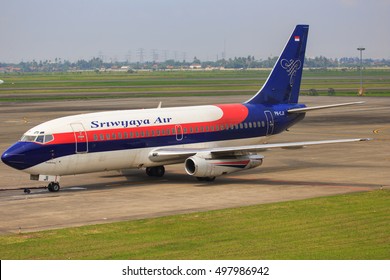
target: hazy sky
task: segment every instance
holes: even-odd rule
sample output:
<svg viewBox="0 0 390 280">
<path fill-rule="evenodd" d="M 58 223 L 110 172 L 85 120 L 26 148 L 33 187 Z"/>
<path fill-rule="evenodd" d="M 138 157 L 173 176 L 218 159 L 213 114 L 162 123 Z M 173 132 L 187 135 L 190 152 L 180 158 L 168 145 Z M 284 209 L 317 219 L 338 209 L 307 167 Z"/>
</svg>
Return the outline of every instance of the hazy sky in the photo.
<svg viewBox="0 0 390 280">
<path fill-rule="evenodd" d="M 390 0 L 328 0 L 324 1 L 300 0 L 119 0 L 0 0 L 0 62 L 13 62 L 61 58 L 73 61 L 101 56 L 106 60 L 125 60 L 138 61 L 141 48 L 145 60 L 152 60 L 153 48 L 158 55 L 159 61 L 169 58 L 183 59 L 184 55 L 187 61 L 191 61 L 195 55 L 202 60 L 221 58 L 225 47 L 227 57 L 254 55 L 256 59 L 262 59 L 279 54 L 295 25 L 301 23 L 310 25 L 307 56 L 312 57 L 323 55 L 331 58 L 358 56 L 357 46 L 367 47 L 363 57 L 390 59 Z"/>
</svg>

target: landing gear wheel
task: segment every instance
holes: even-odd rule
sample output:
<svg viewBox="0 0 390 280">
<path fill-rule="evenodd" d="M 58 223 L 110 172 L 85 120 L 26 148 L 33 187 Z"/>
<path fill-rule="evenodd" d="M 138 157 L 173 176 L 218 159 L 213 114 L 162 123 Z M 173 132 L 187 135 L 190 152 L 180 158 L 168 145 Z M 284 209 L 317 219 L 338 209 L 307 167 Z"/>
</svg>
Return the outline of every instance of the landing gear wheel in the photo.
<svg viewBox="0 0 390 280">
<path fill-rule="evenodd" d="M 58 192 L 60 190 L 60 186 L 58 182 L 51 182 L 50 184 L 49 182 L 48 189 L 51 192 Z"/>
<path fill-rule="evenodd" d="M 155 168 L 155 177 L 163 177 L 165 173 L 165 167 L 163 166 L 158 166 L 156 167 Z"/>
<path fill-rule="evenodd" d="M 201 181 L 210 182 L 214 181 L 216 177 L 196 177 L 198 181 Z"/>
<path fill-rule="evenodd" d="M 146 169 L 146 173 L 148 176 L 155 177 L 161 177 L 165 174 L 165 170 L 164 166 L 157 166 L 153 167 L 147 167 Z"/>
<path fill-rule="evenodd" d="M 152 173 L 152 167 L 147 167 L 146 170 L 146 174 L 151 177 L 153 176 Z"/>
</svg>

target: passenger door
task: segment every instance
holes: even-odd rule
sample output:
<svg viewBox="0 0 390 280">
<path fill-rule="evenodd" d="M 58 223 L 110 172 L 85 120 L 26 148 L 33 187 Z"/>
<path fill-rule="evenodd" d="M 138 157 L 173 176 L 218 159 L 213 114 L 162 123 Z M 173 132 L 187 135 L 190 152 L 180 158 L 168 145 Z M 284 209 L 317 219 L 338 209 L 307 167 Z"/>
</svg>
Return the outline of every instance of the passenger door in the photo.
<svg viewBox="0 0 390 280">
<path fill-rule="evenodd" d="M 266 117 L 267 129 L 267 134 L 265 135 L 269 136 L 267 135 L 272 135 L 274 128 L 274 119 L 271 111 L 264 111 Z"/>
<path fill-rule="evenodd" d="M 178 141 L 182 141 L 183 137 L 183 135 L 182 126 L 180 125 L 175 125 L 176 136 L 176 140 Z"/>
<path fill-rule="evenodd" d="M 83 125 L 81 124 L 83 123 L 71 123 L 70 125 L 73 131 L 75 140 L 75 152 L 78 153 L 88 153 L 88 139 L 87 134 Z"/>
</svg>

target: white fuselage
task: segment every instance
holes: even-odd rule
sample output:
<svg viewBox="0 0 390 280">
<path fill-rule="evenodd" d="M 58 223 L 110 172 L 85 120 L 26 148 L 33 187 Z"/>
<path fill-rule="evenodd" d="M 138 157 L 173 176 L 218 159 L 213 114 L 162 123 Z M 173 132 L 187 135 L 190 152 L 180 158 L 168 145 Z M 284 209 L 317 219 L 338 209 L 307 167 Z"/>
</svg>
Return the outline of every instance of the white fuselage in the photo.
<svg viewBox="0 0 390 280">
<path fill-rule="evenodd" d="M 42 154 L 53 152 L 49 158 L 43 156 L 40 162 L 22 170 L 30 174 L 67 175 L 103 171 L 156 166 L 183 162 L 183 159 L 178 159 L 155 162 L 150 159 L 150 155 L 156 148 L 167 147 L 194 148 L 208 148 L 261 144 L 274 121 L 267 120 L 267 115 L 263 114 L 258 119 L 247 121 L 249 109 L 242 104 L 226 104 L 224 105 L 196 106 L 184 107 L 115 111 L 85 114 L 61 118 L 49 121 L 37 126 L 26 132 L 25 137 L 37 135 L 50 136 L 48 142 L 36 143 L 36 145 L 52 147 L 47 151 L 42 150 Z M 63 155 L 55 149 L 68 150 L 68 154 Z M 244 137 L 248 130 L 253 130 L 248 137 Z"/>
</svg>

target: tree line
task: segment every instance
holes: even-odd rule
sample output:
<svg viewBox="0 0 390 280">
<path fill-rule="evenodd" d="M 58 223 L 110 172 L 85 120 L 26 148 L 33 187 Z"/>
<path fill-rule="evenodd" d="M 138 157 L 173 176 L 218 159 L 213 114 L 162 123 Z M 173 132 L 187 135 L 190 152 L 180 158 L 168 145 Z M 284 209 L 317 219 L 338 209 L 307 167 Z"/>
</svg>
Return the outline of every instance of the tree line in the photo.
<svg viewBox="0 0 390 280">
<path fill-rule="evenodd" d="M 95 57 L 89 60 L 82 59 L 75 62 L 72 62 L 58 58 L 51 60 L 38 61 L 34 60 L 29 62 L 11 63 L 0 63 L 0 72 L 57 72 L 76 71 L 89 70 L 100 71 L 106 69 L 118 69 L 123 68 L 130 72 L 134 70 L 145 69 L 156 70 L 179 69 L 189 69 L 195 65 L 197 69 L 216 68 L 247 69 L 256 68 L 272 68 L 278 57 L 269 57 L 266 59 L 255 59 L 255 57 L 250 55 L 246 57 L 237 57 L 226 59 L 222 59 L 215 61 L 202 61 L 195 57 L 191 62 L 187 61 L 169 60 L 162 62 L 151 61 L 145 62 L 105 62 L 100 58 Z M 305 58 L 305 67 L 310 68 L 329 68 L 333 67 L 352 68 L 360 67 L 360 59 L 357 57 L 346 57 L 338 59 L 327 58 L 323 56 L 312 58 Z M 362 62 L 363 67 L 390 67 L 390 59 L 364 59 Z"/>
</svg>

